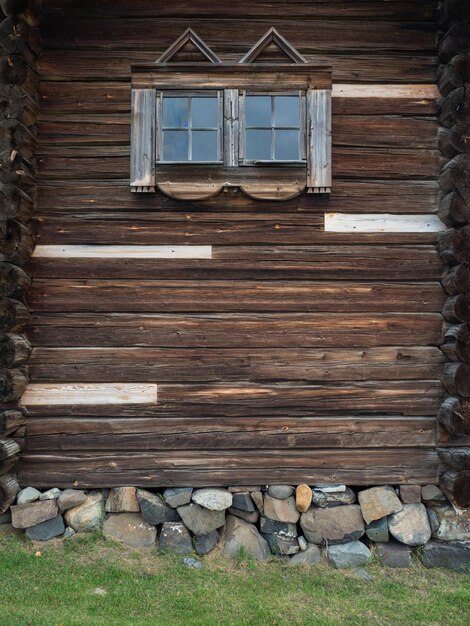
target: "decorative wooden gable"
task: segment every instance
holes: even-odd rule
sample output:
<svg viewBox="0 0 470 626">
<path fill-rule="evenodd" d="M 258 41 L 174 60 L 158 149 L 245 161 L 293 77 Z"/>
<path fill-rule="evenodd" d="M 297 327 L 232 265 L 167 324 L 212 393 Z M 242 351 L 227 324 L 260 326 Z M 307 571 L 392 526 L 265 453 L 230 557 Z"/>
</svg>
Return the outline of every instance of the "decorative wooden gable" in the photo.
<svg viewBox="0 0 470 626">
<path fill-rule="evenodd" d="M 168 48 L 154 64 L 134 65 L 132 72 L 131 191 L 154 192 L 156 188 L 170 196 L 182 200 L 192 200 L 212 197 L 224 189 L 238 189 L 255 199 L 283 200 L 299 195 L 306 187 L 309 192 L 329 192 L 331 187 L 331 67 L 310 63 L 272 27 L 236 64 L 224 64 L 190 27 Z M 272 104 L 271 121 L 260 128 L 255 125 L 246 124 L 248 105 L 259 104 L 262 98 Z M 281 107 L 282 98 L 291 100 L 297 107 L 296 121 L 289 125 L 289 120 L 278 128 L 276 106 Z M 212 121 L 206 125 L 196 122 L 191 112 L 197 103 L 201 110 L 202 97 L 207 97 L 207 108 L 214 111 Z M 185 121 L 170 124 L 165 113 L 177 101 L 186 103 Z M 249 153 L 256 141 L 255 137 L 263 138 L 268 153 L 261 157 Z M 210 158 L 197 149 L 197 141 L 213 142 L 213 153 Z M 292 143 L 283 158 L 277 140 Z M 175 112 L 173 120 L 179 119 Z"/>
</svg>

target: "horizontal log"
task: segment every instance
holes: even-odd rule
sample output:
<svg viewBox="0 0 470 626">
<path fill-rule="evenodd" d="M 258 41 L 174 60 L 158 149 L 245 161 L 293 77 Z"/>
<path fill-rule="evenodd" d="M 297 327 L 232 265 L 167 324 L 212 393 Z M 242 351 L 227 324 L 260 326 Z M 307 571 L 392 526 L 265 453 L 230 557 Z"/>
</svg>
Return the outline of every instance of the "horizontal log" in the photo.
<svg viewBox="0 0 470 626">
<path fill-rule="evenodd" d="M 175 385 L 171 384 L 158 385 L 158 402 L 113 405 L 97 404 L 93 397 L 89 396 L 89 404 L 59 404 L 61 392 L 48 404 L 28 404 L 30 396 L 23 396 L 21 406 L 29 416 L 110 416 L 116 417 L 135 416 L 143 417 L 157 415 L 163 417 L 184 416 L 243 416 L 250 415 L 311 416 L 313 405 L 317 415 L 337 415 L 345 412 L 349 415 L 360 414 L 379 414 L 427 416 L 436 412 L 443 400 L 443 391 L 441 381 L 375 381 L 328 384 L 304 384 L 287 383 L 257 384 L 249 382 Z M 30 385 L 31 389 L 44 388 L 44 385 Z M 50 385 L 58 390 L 61 385 Z"/>
<path fill-rule="evenodd" d="M 438 452 L 439 456 L 443 463 L 444 463 L 454 470 L 459 471 L 466 470 L 470 470 L 470 448 L 451 448 L 449 449 L 439 449 Z"/>
<path fill-rule="evenodd" d="M 445 165 L 439 177 L 439 183 L 442 190 L 446 193 L 455 189 L 464 189 L 469 186 L 470 174 L 470 155 L 464 155 L 462 154 L 455 157 Z"/>
<path fill-rule="evenodd" d="M 70 451 L 84 452 L 97 451 L 101 453 L 120 451 L 198 450 L 251 449 L 267 450 L 272 449 L 344 448 L 403 447 L 429 447 L 435 445 L 435 418 L 370 417 L 296 418 L 253 418 L 244 417 L 230 419 L 208 418 L 195 418 L 189 421 L 184 418 L 87 419 L 69 418 L 34 419 L 27 423 L 27 453 L 37 452 Z"/>
<path fill-rule="evenodd" d="M 428 214 L 424 215 L 413 215 L 373 214 L 369 213 L 356 215 L 329 212 L 325 214 L 325 231 L 330 232 L 441 232 L 446 229 L 445 226 L 437 216 Z"/>
<path fill-rule="evenodd" d="M 98 384 L 94 383 L 78 384 L 73 383 L 67 384 L 33 384 L 29 383 L 20 401 L 19 406 L 28 408 L 54 405 L 55 406 L 76 406 L 93 404 L 110 406 L 127 404 L 134 405 L 157 403 L 157 384 Z"/>
<path fill-rule="evenodd" d="M 17 369 L 8 370 L 4 369 L 0 371 L 0 398 L 3 403 L 14 401 L 21 397 L 27 385 L 27 380 L 23 372 Z"/>
<path fill-rule="evenodd" d="M 447 293 L 451 295 L 462 293 L 470 292 L 470 266 L 466 263 L 456 265 L 447 270 L 442 279 L 442 284 Z"/>
<path fill-rule="evenodd" d="M 439 109 L 438 118 L 439 124 L 448 128 L 452 127 L 455 123 L 470 122 L 470 94 L 469 90 L 462 86 L 454 89 L 439 103 Z"/>
<path fill-rule="evenodd" d="M 8 410 L 0 413 L 0 434 L 6 436 L 13 435 L 18 429 L 24 425 L 25 421 L 23 416 L 21 412 L 17 410 Z"/>
<path fill-rule="evenodd" d="M 442 197 L 440 203 L 438 213 L 440 219 L 450 226 L 462 226 L 467 224 L 470 220 L 470 188 L 461 188 L 451 191 Z"/>
<path fill-rule="evenodd" d="M 22 303 L 13 299 L 4 297 L 0 297 L 0 328 L 3 330 L 13 330 L 17 331 L 22 329 L 29 320 L 30 315 L 26 306 Z"/>
<path fill-rule="evenodd" d="M 24 265 L 29 259 L 32 253 L 34 246 L 34 241 L 31 233 L 28 227 L 15 220 L 10 220 L 0 225 L 0 233 L 2 237 L 0 240 L 0 255 L 7 261 L 16 265 Z"/>
<path fill-rule="evenodd" d="M 0 294 L 7 296 L 17 297 L 21 298 L 29 287 L 31 282 L 31 280 L 27 274 L 20 268 L 15 265 L 9 264 L 11 263 L 0 262 Z"/>
<path fill-rule="evenodd" d="M 2 462 L 12 457 L 17 456 L 20 452 L 20 446 L 14 440 L 10 438 L 6 438 L 2 437 L 0 440 L 0 461 Z"/>
<path fill-rule="evenodd" d="M 246 451 L 241 456 L 239 452 L 225 452 L 188 454 L 167 452 L 148 455 L 109 455 L 81 457 L 61 455 L 23 455 L 19 469 L 19 478 L 22 484 L 34 485 L 38 487 L 52 484 L 62 487 L 80 487 L 115 486 L 126 484 L 154 486 L 191 485 L 198 486 L 248 484 L 253 483 L 262 484 L 268 474 L 271 481 L 295 484 L 303 481 L 312 484 L 332 481 L 358 485 L 382 484 L 386 482 L 423 484 L 436 483 L 438 457 L 435 450 L 410 449 L 370 450 L 342 450 L 338 456 L 338 450 L 296 451 L 276 451 L 264 453 Z"/>
<path fill-rule="evenodd" d="M 17 481 L 16 476 L 12 475 L 6 475 L 0 477 L 0 514 L 4 513 L 9 509 L 10 505 L 14 503 L 16 496 L 20 489 L 19 485 Z"/>
<path fill-rule="evenodd" d="M 442 376 L 442 382 L 448 392 L 452 394 L 466 398 L 470 398 L 470 366 L 462 363 L 448 363 L 445 364 Z"/>
<path fill-rule="evenodd" d="M 470 435 L 470 403 L 455 396 L 450 396 L 444 400 L 438 412 L 438 420 L 447 431 L 452 434 L 455 435 L 465 434 Z"/>
<path fill-rule="evenodd" d="M 460 229 L 450 229 L 439 236 L 437 247 L 439 253 L 445 264 L 453 264 L 464 263 L 470 261 L 470 226 L 466 226 Z"/>
<path fill-rule="evenodd" d="M 336 349 L 279 348 L 273 349 L 232 349 L 212 348 L 208 349 L 170 348 L 36 348 L 29 361 L 29 375 L 32 382 L 62 381 L 131 382 L 190 382 L 242 380 L 260 381 L 267 380 L 286 380 L 329 381 L 438 379 L 446 359 L 438 348 L 424 347 L 371 348 L 354 350 Z"/>
<path fill-rule="evenodd" d="M 453 470 L 450 470 L 440 477 L 439 485 L 451 502 L 456 506 L 464 509 L 470 507 L 470 471 L 465 471 L 457 472 Z"/>
<path fill-rule="evenodd" d="M 374 312 L 439 312 L 445 300 L 442 288 L 435 283 L 347 283 L 337 282 L 331 283 L 292 281 L 273 284 L 268 281 L 239 281 L 235 283 L 228 281 L 197 282 L 171 281 L 95 280 L 38 279 L 34 281 L 28 294 L 28 302 L 31 310 L 44 312 L 63 311 L 75 312 L 100 311 L 125 312 L 184 312 L 301 311 Z"/>
<path fill-rule="evenodd" d="M 391 345 L 438 345 L 442 340 L 441 330 L 442 320 L 440 313 L 390 314 L 341 314 L 337 313 L 283 314 L 223 314 L 149 315 L 121 314 L 59 314 L 33 316 L 25 332 L 34 346 L 87 346 L 208 347 L 245 348 L 282 347 L 349 347 Z"/>
<path fill-rule="evenodd" d="M 0 367 L 5 367 L 9 368 L 16 367 L 25 363 L 28 359 L 31 353 L 31 345 L 23 335 L 8 334 L 0 335 Z"/>
<path fill-rule="evenodd" d="M 445 302 L 442 311 L 443 316 L 450 322 L 457 322 L 470 323 L 470 294 L 461 294 L 463 295 L 451 296 Z"/>
</svg>

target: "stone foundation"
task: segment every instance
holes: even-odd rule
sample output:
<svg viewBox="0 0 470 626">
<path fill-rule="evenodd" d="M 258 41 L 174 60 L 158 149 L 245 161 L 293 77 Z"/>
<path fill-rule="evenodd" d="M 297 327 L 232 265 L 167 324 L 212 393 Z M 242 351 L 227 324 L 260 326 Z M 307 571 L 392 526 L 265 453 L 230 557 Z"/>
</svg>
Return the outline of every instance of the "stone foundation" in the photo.
<svg viewBox="0 0 470 626">
<path fill-rule="evenodd" d="M 454 509 L 438 486 L 404 485 L 354 489 L 341 485 L 298 485 L 245 486 L 224 488 L 173 488 L 151 491 L 130 486 L 90 491 L 52 488 L 42 493 L 31 487 L 22 489 L 8 512 L 0 516 L 0 535 L 22 529 L 31 540 L 44 541 L 61 537 L 67 539 L 80 532 L 102 531 L 106 537 L 133 547 L 154 547 L 184 555 L 192 554 L 205 555 L 220 545 L 227 558 L 244 554 L 262 562 L 274 554 L 294 565 L 314 564 L 326 559 L 336 568 L 364 566 L 373 556 L 385 566 L 398 568 L 410 566 L 413 553 L 427 567 L 448 567 L 460 571 L 470 570 L 470 510 Z"/>
</svg>

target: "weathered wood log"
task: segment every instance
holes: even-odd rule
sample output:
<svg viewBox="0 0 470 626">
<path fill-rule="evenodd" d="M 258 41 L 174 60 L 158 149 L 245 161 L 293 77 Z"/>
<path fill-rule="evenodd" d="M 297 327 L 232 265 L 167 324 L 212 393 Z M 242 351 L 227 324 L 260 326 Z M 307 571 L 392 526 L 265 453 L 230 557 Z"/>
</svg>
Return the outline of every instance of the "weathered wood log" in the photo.
<svg viewBox="0 0 470 626">
<path fill-rule="evenodd" d="M 25 92 L 23 88 L 17 85 L 0 85 L 0 121 L 11 119 L 17 119 L 28 128 L 35 123 L 37 115 L 37 106 L 33 99 Z"/>
<path fill-rule="evenodd" d="M 17 400 L 20 398 L 26 388 L 28 382 L 23 372 L 18 369 L 7 370 L 0 370 L 0 397 L 3 402 L 9 402 Z"/>
<path fill-rule="evenodd" d="M 444 232 L 439 236 L 437 246 L 438 251 L 444 263 L 451 265 L 452 264 L 462 263 L 470 261 L 470 226 L 465 226 L 459 230 L 454 229 L 450 229 Z"/>
<path fill-rule="evenodd" d="M 31 353 L 32 348 L 28 340 L 23 335 L 9 334 L 0 335 L 0 367 L 11 368 L 17 367 L 25 363 L 28 359 Z"/>
<path fill-rule="evenodd" d="M 28 65 L 25 59 L 21 55 L 13 54 L 0 56 L 0 79 L 1 83 L 20 85 L 25 82 L 28 74 Z"/>
<path fill-rule="evenodd" d="M 30 219 L 33 211 L 33 201 L 31 197 L 18 187 L 10 184 L 0 182 L 0 214 L 3 219 L 15 218 L 19 221 L 26 222 Z"/>
<path fill-rule="evenodd" d="M 467 470 L 458 472 L 454 470 L 451 470 L 447 472 L 440 478 L 439 485 L 450 501 L 458 507 L 463 509 L 470 507 L 470 471 Z"/>
<path fill-rule="evenodd" d="M 457 189 L 462 189 L 470 187 L 470 155 L 461 154 L 455 157 L 445 165 L 439 177 L 439 185 L 444 192 L 448 192 Z"/>
<path fill-rule="evenodd" d="M 8 150 L 6 151 L 0 152 L 0 181 L 10 184 L 19 185 L 28 189 L 33 185 L 32 166 L 17 150 Z"/>
<path fill-rule="evenodd" d="M 36 143 L 36 139 L 33 132 L 16 119 L 8 119 L 0 123 L 0 152 L 16 150 L 19 154 L 28 159 L 32 158 Z"/>
<path fill-rule="evenodd" d="M 458 22 L 450 27 L 445 34 L 442 39 L 439 46 L 439 59 L 441 63 L 448 63 L 454 56 L 470 50 L 470 24 L 463 22 Z"/>
<path fill-rule="evenodd" d="M 460 153 L 470 153 L 470 122 L 458 122 L 449 129 L 440 128 L 438 136 L 438 146 L 441 152 L 447 157 L 452 158 Z"/>
<path fill-rule="evenodd" d="M 0 262 L 0 295 L 13 296 L 22 296 L 28 289 L 31 283 L 30 277 L 20 267 L 4 262 Z"/>
<path fill-rule="evenodd" d="M 10 16 L 19 14 L 26 10 L 28 5 L 28 0 L 0 0 L 0 7 L 5 15 Z"/>
<path fill-rule="evenodd" d="M 19 492 L 20 488 L 15 475 L 5 475 L 0 478 L 0 514 L 5 512 L 13 503 L 18 492 Z"/>
<path fill-rule="evenodd" d="M 441 460 L 452 469 L 456 471 L 470 470 L 470 448 L 442 448 L 437 450 Z"/>
<path fill-rule="evenodd" d="M 445 0 L 440 3 L 439 12 L 439 22 L 442 24 L 454 20 L 461 21 L 470 19 L 470 6 L 467 0 Z"/>
<path fill-rule="evenodd" d="M 444 370 L 441 379 L 444 386 L 449 393 L 460 396 L 464 398 L 470 398 L 470 366 L 462 363 L 448 363 L 444 366 Z"/>
<path fill-rule="evenodd" d="M 10 17 L 3 20 L 0 24 L 0 47 L 8 54 L 21 54 L 26 61 L 31 65 L 33 65 L 37 56 L 40 51 L 40 46 L 39 33 L 23 20 L 14 17 Z"/>
<path fill-rule="evenodd" d="M 0 438 L 0 461 L 6 460 L 19 454 L 21 450 L 17 442 L 10 438 Z"/>
<path fill-rule="evenodd" d="M 466 344 L 470 342 L 470 327 L 466 324 L 457 324 L 449 326 L 445 329 L 444 341 L 452 339 Z"/>
<path fill-rule="evenodd" d="M 470 222 L 470 187 L 467 188 L 452 191 L 442 196 L 438 211 L 439 218 L 445 223 L 450 226 L 461 226 Z"/>
<path fill-rule="evenodd" d="M 24 425 L 25 419 L 23 415 L 20 411 L 16 410 L 8 410 L 0 413 L 0 435 L 7 436 L 12 435 L 19 428 Z"/>
<path fill-rule="evenodd" d="M 455 396 L 448 396 L 441 405 L 438 412 L 438 420 L 449 433 L 457 435 L 464 434 L 470 434 L 470 405 L 467 401 L 463 401 L 459 398 Z"/>
<path fill-rule="evenodd" d="M 23 303 L 13 299 L 5 297 L 0 297 L 0 329 L 3 331 L 13 330 L 18 331 L 22 329 L 28 322 L 30 318 L 30 314 L 28 309 Z"/>
<path fill-rule="evenodd" d="M 438 120 L 441 125 L 448 128 L 452 127 L 455 123 L 470 122 L 470 89 L 466 88 L 462 86 L 453 90 L 440 102 Z M 468 61 L 470 65 L 470 54 Z"/>
<path fill-rule="evenodd" d="M 440 346 L 441 349 L 447 357 L 453 361 L 461 361 L 465 363 L 470 363 L 470 344 L 459 341 L 456 338 L 450 337 L 446 339 L 445 343 Z"/>
<path fill-rule="evenodd" d="M 440 92 L 443 96 L 447 96 L 455 89 L 461 87 L 465 87 L 470 80 L 470 71 L 469 67 L 470 55 L 469 51 L 464 53 L 455 55 L 446 65 L 439 66 L 438 72 L 438 87 Z"/>
<path fill-rule="evenodd" d="M 444 304 L 442 312 L 443 316 L 449 321 L 454 322 L 459 322 L 470 323 L 470 293 L 461 295 L 449 297 Z"/>
<path fill-rule="evenodd" d="M 452 268 L 447 269 L 442 279 L 441 283 L 448 294 L 453 295 L 461 293 L 465 293 L 470 291 L 470 266 L 466 263 L 461 263 L 463 264 L 453 266 Z"/>
<path fill-rule="evenodd" d="M 21 266 L 28 262 L 34 247 L 34 241 L 31 232 L 26 226 L 15 220 L 9 220 L 5 223 L 0 225 L 0 253 L 6 261 Z"/>
</svg>

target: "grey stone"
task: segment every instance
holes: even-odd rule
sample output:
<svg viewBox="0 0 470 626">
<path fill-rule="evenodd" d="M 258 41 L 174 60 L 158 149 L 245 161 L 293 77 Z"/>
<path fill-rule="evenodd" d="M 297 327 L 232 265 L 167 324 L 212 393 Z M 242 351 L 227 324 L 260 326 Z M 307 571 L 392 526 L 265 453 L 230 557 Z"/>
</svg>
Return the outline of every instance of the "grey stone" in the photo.
<svg viewBox="0 0 470 626">
<path fill-rule="evenodd" d="M 187 528 L 196 535 L 204 535 L 224 525 L 225 521 L 225 511 L 211 511 L 208 509 L 202 507 L 195 503 L 191 503 L 177 508 L 177 510 Z"/>
<path fill-rule="evenodd" d="M 289 566 L 313 565 L 321 562 L 321 550 L 317 545 L 313 544 L 308 544 L 306 549 L 296 554 L 290 558 L 289 562 Z"/>
<path fill-rule="evenodd" d="M 272 485 L 268 487 L 268 493 L 271 498 L 282 500 L 289 498 L 294 494 L 295 490 L 293 486 L 285 485 Z"/>
<path fill-rule="evenodd" d="M 41 492 L 33 487 L 26 487 L 18 492 L 16 499 L 17 504 L 24 504 L 28 503 L 33 502 L 39 499 Z"/>
<path fill-rule="evenodd" d="M 126 545 L 137 548 L 151 546 L 155 544 L 157 533 L 155 527 L 148 523 L 140 513 L 118 513 L 114 514 L 110 514 L 103 524 L 103 535 L 109 539 L 120 542 Z"/>
<path fill-rule="evenodd" d="M 67 539 L 73 537 L 76 533 L 74 529 L 70 527 L 67 527 L 66 526 L 63 537 Z"/>
<path fill-rule="evenodd" d="M 301 527 L 306 538 L 310 543 L 321 544 L 327 543 L 332 544 L 346 543 L 360 538 L 365 533 L 364 523 L 359 505 L 346 505 L 338 507 L 319 509 L 313 507 L 301 516 L 300 523 Z"/>
<path fill-rule="evenodd" d="M 46 541 L 63 534 L 65 530 L 64 522 L 61 515 L 58 515 L 51 519 L 34 526 L 26 529 L 26 534 L 31 540 L 40 541 Z"/>
<path fill-rule="evenodd" d="M 163 497 L 166 504 L 173 508 L 176 508 L 190 503 L 193 490 L 193 488 L 182 487 L 184 488 L 170 488 L 166 489 L 163 493 Z"/>
<path fill-rule="evenodd" d="M 461 572 L 470 572 L 470 544 L 454 543 L 448 543 L 431 541 L 423 547 L 422 558 L 423 565 L 428 568 L 437 567 L 445 568 Z"/>
<path fill-rule="evenodd" d="M 58 499 L 58 503 L 60 511 L 64 511 L 74 507 L 78 506 L 86 501 L 87 497 L 83 490 L 65 489 L 60 495 Z"/>
<path fill-rule="evenodd" d="M 39 500 L 42 501 L 53 500 L 58 499 L 61 493 L 61 490 L 57 488 L 53 488 L 44 492 L 39 496 Z"/>
<path fill-rule="evenodd" d="M 297 538 L 288 537 L 284 535 L 282 535 L 275 533 L 270 534 L 263 534 L 264 538 L 266 539 L 273 554 L 278 556 L 291 555 L 297 554 L 300 550 Z"/>
<path fill-rule="evenodd" d="M 99 529 L 103 518 L 104 512 L 103 494 L 99 492 L 88 494 L 86 501 L 80 505 L 71 508 L 66 511 L 64 516 L 67 525 L 71 527 L 77 532 L 91 532 Z"/>
<path fill-rule="evenodd" d="M 265 514 L 264 513 L 264 502 L 263 495 L 261 491 L 251 492 L 251 497 L 261 515 Z"/>
<path fill-rule="evenodd" d="M 402 510 L 403 505 L 396 494 L 393 488 L 389 486 L 375 487 L 358 492 L 358 498 L 364 520 L 368 524 L 383 517 Z"/>
<path fill-rule="evenodd" d="M 428 518 L 432 533 L 433 534 L 438 531 L 439 527 L 439 519 L 434 509 L 430 508 L 427 509 Z"/>
<path fill-rule="evenodd" d="M 433 512 L 437 520 L 438 527 L 432 532 L 432 537 L 440 541 L 449 542 L 457 541 L 470 542 L 470 509 L 463 510 L 458 513 L 450 506 L 438 507 L 432 509 L 428 509 L 428 515 Z"/>
<path fill-rule="evenodd" d="M 203 555 L 210 552 L 217 546 L 220 541 L 220 536 L 217 530 L 214 530 L 209 533 L 202 535 L 196 537 L 194 543 L 195 552 L 199 555 Z"/>
<path fill-rule="evenodd" d="M 321 508 L 331 507 L 343 505 L 354 504 L 358 501 L 355 492 L 349 488 L 345 488 L 344 491 L 332 492 L 314 489 L 313 492 L 313 504 Z"/>
<path fill-rule="evenodd" d="M 363 569 L 361 568 L 353 568 L 353 573 L 355 577 L 368 582 L 373 581 L 374 577 Z"/>
<path fill-rule="evenodd" d="M 376 549 L 376 554 L 380 563 L 386 567 L 395 568 L 407 568 L 411 566 L 412 558 L 411 548 L 406 545 L 394 542 L 377 544 Z"/>
<path fill-rule="evenodd" d="M 244 511 L 251 513 L 256 511 L 255 505 L 249 493 L 242 493 L 238 492 L 233 494 L 232 507 Z"/>
<path fill-rule="evenodd" d="M 315 490 L 322 491 L 326 493 L 340 493 L 346 491 L 347 489 L 346 485 L 342 484 L 328 483 L 315 484 L 314 488 Z"/>
<path fill-rule="evenodd" d="M 98 587 L 94 589 L 93 594 L 95 595 L 102 596 L 107 595 L 108 592 L 105 589 Z"/>
<path fill-rule="evenodd" d="M 296 538 L 298 534 L 296 524 L 275 521 L 261 516 L 260 523 L 260 529 L 261 533 L 266 534 L 271 534 L 275 533 L 287 537 Z"/>
<path fill-rule="evenodd" d="M 426 485 L 421 488 L 421 497 L 423 501 L 429 504 L 433 504 L 440 505 L 448 503 L 446 497 L 442 491 L 438 486 L 434 485 Z"/>
<path fill-rule="evenodd" d="M 48 500 L 44 501 L 36 501 L 24 504 L 11 506 L 12 524 L 15 528 L 23 529 L 31 527 L 51 519 L 58 515 L 58 509 L 56 500 Z"/>
<path fill-rule="evenodd" d="M 190 568 L 195 569 L 200 569 L 204 568 L 204 565 L 200 560 L 188 557 L 184 557 L 182 561 L 183 565 Z"/>
<path fill-rule="evenodd" d="M 288 523 L 297 523 L 300 517 L 300 514 L 296 507 L 295 498 L 291 496 L 281 500 L 281 499 L 274 498 L 267 494 L 264 498 L 264 516 L 273 520 Z"/>
<path fill-rule="evenodd" d="M 300 550 L 303 551 L 307 550 L 307 549 L 309 545 L 307 541 L 303 535 L 302 535 L 298 537 L 298 541 Z M 309 544 L 312 545 L 316 545 L 314 544 Z"/>
<path fill-rule="evenodd" d="M 389 530 L 393 537 L 402 543 L 412 546 L 424 545 L 431 537 L 431 530 L 425 506 L 421 503 L 405 504 L 402 510 L 394 514 L 389 517 Z"/>
<path fill-rule="evenodd" d="M 204 489 L 199 489 L 193 492 L 192 497 L 193 502 L 211 511 L 224 511 L 232 506 L 233 496 L 228 490 L 220 488 L 202 488 Z"/>
<path fill-rule="evenodd" d="M 247 512 L 243 510 L 238 509 L 234 507 L 231 507 L 226 511 L 231 514 L 241 518 L 250 523 L 257 523 L 260 515 L 258 511 L 252 512 Z"/>
<path fill-rule="evenodd" d="M 401 485 L 399 488 L 400 497 L 403 503 L 408 504 L 410 503 L 421 502 L 421 485 Z"/>
<path fill-rule="evenodd" d="M 237 557 L 242 550 L 252 556 L 255 560 L 260 561 L 266 560 L 270 555 L 270 550 L 267 541 L 261 536 L 256 527 L 235 516 L 228 515 L 226 523 L 225 536 L 224 555 L 231 557 Z"/>
<path fill-rule="evenodd" d="M 353 541 L 348 543 L 337 545 L 332 545 L 328 547 L 328 558 L 333 567 L 340 569 L 347 568 L 360 567 L 367 564 L 367 563 L 371 557 L 371 551 L 360 541 Z"/>
<path fill-rule="evenodd" d="M 374 542 L 382 542 L 380 543 L 388 542 L 389 540 L 388 521 L 386 516 L 382 518 L 372 522 L 366 526 L 366 534 L 369 539 Z"/>
<path fill-rule="evenodd" d="M 111 489 L 105 505 L 105 511 L 109 513 L 136 512 L 140 512 L 140 507 L 136 495 L 136 487 L 124 486 L 126 487 L 117 487 Z"/>
<path fill-rule="evenodd" d="M 163 500 L 161 496 L 142 489 L 138 489 L 136 494 L 138 503 L 143 516 L 151 525 L 159 525 L 166 522 L 178 521 L 180 518 L 176 510 L 166 504 Z"/>
<path fill-rule="evenodd" d="M 188 530 L 182 522 L 165 522 L 163 524 L 159 539 L 159 546 L 161 550 L 173 552 L 177 554 L 190 554 L 193 550 L 191 535 Z"/>
</svg>

